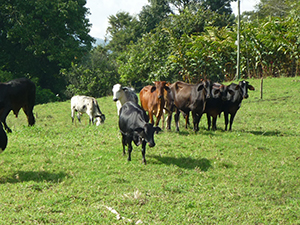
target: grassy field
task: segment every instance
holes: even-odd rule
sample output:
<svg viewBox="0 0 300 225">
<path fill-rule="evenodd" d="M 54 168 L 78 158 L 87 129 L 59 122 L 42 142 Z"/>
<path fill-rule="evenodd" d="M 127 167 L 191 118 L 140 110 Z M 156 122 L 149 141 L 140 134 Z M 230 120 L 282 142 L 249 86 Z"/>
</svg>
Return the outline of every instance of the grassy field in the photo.
<svg viewBox="0 0 300 225">
<path fill-rule="evenodd" d="M 244 101 L 235 119 L 232 132 L 224 132 L 224 116 L 218 119 L 218 131 L 206 131 L 206 115 L 201 119 L 199 132 L 194 133 L 191 126 L 187 131 L 181 118 L 180 133 L 175 132 L 174 120 L 171 131 L 164 131 L 155 136 L 156 147 L 152 148 L 147 147 L 146 152 L 147 165 L 142 164 L 141 148 L 134 146 L 131 162 L 127 162 L 127 157 L 122 156 L 121 136 L 118 129 L 118 121 L 115 103 L 110 96 L 98 100 L 101 110 L 106 116 L 105 123 L 97 127 L 88 125 L 88 116 L 84 115 L 81 123 L 72 124 L 70 114 L 70 101 L 40 105 L 35 106 L 36 123 L 35 127 L 28 127 L 22 110 L 17 120 L 11 112 L 7 120 L 8 125 L 14 132 L 8 135 L 8 148 L 0 156 L 0 224 L 123 224 L 127 223 L 138 224 L 300 224 L 300 100 L 299 96 L 300 78 L 288 78 L 264 79 L 264 99 L 260 99 L 260 80 L 248 80 L 257 90 L 249 92 L 250 97 Z"/>
</svg>

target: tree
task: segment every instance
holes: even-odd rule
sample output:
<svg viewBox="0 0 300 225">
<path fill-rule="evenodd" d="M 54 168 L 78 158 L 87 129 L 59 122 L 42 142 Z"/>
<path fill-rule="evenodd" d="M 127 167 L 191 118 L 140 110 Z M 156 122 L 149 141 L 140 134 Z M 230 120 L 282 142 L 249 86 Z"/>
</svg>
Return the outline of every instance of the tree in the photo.
<svg viewBox="0 0 300 225">
<path fill-rule="evenodd" d="M 160 22 L 166 18 L 171 14 L 173 14 L 172 9 L 171 11 L 170 5 L 168 0 L 150 0 L 150 5 L 148 5 L 144 6 L 138 16 L 144 33 L 147 33 L 153 30 Z"/>
<path fill-rule="evenodd" d="M 55 93 L 61 93 L 65 87 L 64 79 L 58 74 L 61 69 L 70 67 L 72 61 L 76 62 L 87 52 L 91 49 L 91 43 L 94 39 L 88 34 L 90 25 L 86 17 L 88 10 L 85 6 L 86 0 L 45 0 L 41 1 L 31 0 L 15 0 L 9 1 L 1 0 L 0 7 L 0 38 L 1 42 L 0 47 L 0 69 L 4 71 L 8 71 L 14 74 L 14 76 L 26 76 L 35 80 L 37 84 L 44 88 L 48 88 Z"/>
<path fill-rule="evenodd" d="M 131 41 L 134 42 L 140 37 L 142 33 L 141 30 L 140 25 L 137 19 L 133 16 L 126 12 L 118 12 L 115 16 L 110 14 L 109 18 L 109 22 L 108 20 L 109 25 L 106 32 L 109 37 L 110 35 L 110 40 L 107 46 L 114 54 L 121 52 L 126 50 L 126 47 Z"/>
<path fill-rule="evenodd" d="M 98 97 L 107 96 L 105 95 L 111 94 L 111 89 L 114 84 L 119 81 L 119 77 L 117 71 L 116 64 L 108 50 L 104 46 L 99 45 L 83 58 L 79 64 L 72 64 L 72 68 L 62 70 L 62 73 L 66 79 L 68 83 L 66 90 L 66 96 L 71 97 L 76 94 L 80 94 Z"/>
</svg>

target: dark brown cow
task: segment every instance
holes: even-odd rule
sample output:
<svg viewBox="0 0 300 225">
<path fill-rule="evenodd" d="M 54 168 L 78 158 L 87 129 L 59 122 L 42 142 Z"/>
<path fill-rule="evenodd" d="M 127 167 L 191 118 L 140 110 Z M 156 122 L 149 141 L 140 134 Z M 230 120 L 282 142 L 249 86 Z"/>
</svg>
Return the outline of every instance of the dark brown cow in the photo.
<svg viewBox="0 0 300 225">
<path fill-rule="evenodd" d="M 230 99 L 230 95 L 228 92 L 227 86 L 217 83 L 213 83 L 211 90 L 211 98 L 207 99 L 205 110 L 205 112 L 207 115 L 208 130 L 210 130 L 211 124 L 211 116 L 213 119 L 212 126 L 212 130 L 216 130 L 217 128 L 216 124 L 217 118 L 221 113 L 223 109 L 223 107 L 226 101 Z"/>
<path fill-rule="evenodd" d="M 202 115 L 204 111 L 207 98 L 210 98 L 210 89 L 211 85 L 209 80 L 202 82 L 198 84 L 189 84 L 184 82 L 178 81 L 170 85 L 170 88 L 174 96 L 174 103 L 176 107 L 175 124 L 176 122 L 176 130 L 179 131 L 178 120 L 179 122 L 179 115 L 181 111 L 186 118 L 190 111 L 192 112 L 194 131 L 199 131 L 199 123 Z"/>
<path fill-rule="evenodd" d="M 149 85 L 144 87 L 140 92 L 140 97 L 141 105 L 144 110 L 148 112 L 150 121 L 151 124 L 155 124 L 154 123 L 153 115 L 155 115 L 157 119 L 155 125 L 156 126 L 158 126 L 160 120 L 163 113 L 163 111 L 165 103 L 164 94 L 164 90 L 169 91 L 170 91 L 169 87 L 166 86 L 166 81 L 156 81 L 154 82 L 155 86 L 153 86 Z"/>
<path fill-rule="evenodd" d="M 22 108 L 27 117 L 28 123 L 31 126 L 35 124 L 35 119 L 33 113 L 33 109 L 35 104 L 35 100 L 36 88 L 33 82 L 26 78 L 20 78 L 4 83 L 0 83 L 0 118 L 7 132 L 12 132 L 10 128 L 6 125 L 6 118 L 10 111 L 12 110 L 16 117 L 18 117 L 19 110 Z"/>
</svg>

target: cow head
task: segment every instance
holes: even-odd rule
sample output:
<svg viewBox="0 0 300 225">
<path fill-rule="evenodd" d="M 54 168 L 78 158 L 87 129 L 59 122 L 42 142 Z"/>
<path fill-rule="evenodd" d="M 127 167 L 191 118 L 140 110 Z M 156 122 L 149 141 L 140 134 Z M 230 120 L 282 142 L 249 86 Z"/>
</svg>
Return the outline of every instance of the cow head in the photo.
<svg viewBox="0 0 300 225">
<path fill-rule="evenodd" d="M 122 94 L 123 89 L 122 88 L 121 84 L 115 84 L 113 87 L 112 91 L 113 93 L 113 101 L 118 101 Z"/>
<path fill-rule="evenodd" d="M 170 92 L 170 88 L 167 86 L 167 82 L 165 81 L 157 81 L 153 82 L 155 86 L 154 85 L 151 89 L 151 93 L 154 93 L 152 92 L 157 91 L 157 97 L 160 99 L 164 97 L 164 90 L 167 90 L 165 91 Z"/>
<path fill-rule="evenodd" d="M 248 89 L 251 90 L 255 90 L 255 89 L 251 84 L 250 86 L 249 82 L 245 81 L 240 81 L 238 86 L 236 87 L 239 88 L 240 88 L 242 92 L 242 97 L 246 99 L 249 97 L 248 94 Z"/>
<path fill-rule="evenodd" d="M 203 94 L 204 99 L 206 99 L 210 98 L 211 94 L 210 95 L 210 91 L 208 91 L 204 83 L 203 82 L 199 84 L 198 83 L 197 89 L 196 87 L 197 92 L 202 92 Z"/>
<path fill-rule="evenodd" d="M 155 146 L 154 137 L 154 133 L 158 133 L 162 129 L 158 127 L 154 127 L 153 124 L 147 123 L 146 123 L 143 128 L 138 128 L 134 130 L 133 136 L 133 140 L 134 142 L 137 146 L 141 144 L 144 139 L 148 144 L 150 148 Z"/>
<path fill-rule="evenodd" d="M 100 126 L 99 125 L 104 123 L 105 119 L 105 115 L 103 114 L 99 115 L 97 115 L 96 118 L 96 126 Z"/>
<path fill-rule="evenodd" d="M 206 80 L 202 81 L 203 86 L 206 93 L 206 99 L 208 99 L 212 97 L 211 94 L 212 96 L 212 89 L 213 83 L 209 80 Z"/>
</svg>

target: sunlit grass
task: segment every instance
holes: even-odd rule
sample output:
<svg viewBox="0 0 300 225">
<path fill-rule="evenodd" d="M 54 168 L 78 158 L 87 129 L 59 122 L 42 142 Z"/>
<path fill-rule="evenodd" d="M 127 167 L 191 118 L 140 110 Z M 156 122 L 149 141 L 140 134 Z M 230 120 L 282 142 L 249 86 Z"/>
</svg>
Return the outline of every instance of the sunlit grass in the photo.
<svg viewBox="0 0 300 225">
<path fill-rule="evenodd" d="M 175 132 L 173 120 L 171 131 L 165 131 L 155 136 L 156 147 L 152 148 L 147 147 L 146 152 L 147 166 L 143 165 L 140 147 L 134 147 L 131 163 L 126 161 L 127 157 L 123 157 L 115 103 L 110 96 L 98 100 L 101 110 L 106 116 L 105 123 L 97 127 L 88 125 L 88 116 L 84 115 L 81 123 L 72 124 L 70 114 L 70 101 L 35 106 L 36 123 L 35 127 L 28 127 L 23 111 L 17 120 L 11 112 L 7 122 L 13 133 L 8 135 L 9 141 L 7 149 L 0 155 L 0 223 L 7 224 L 21 223 L 116 224 L 141 221 L 146 224 L 300 224 L 300 192 L 299 181 L 300 145 L 299 141 L 300 131 L 300 101 L 299 97 L 300 79 L 296 78 L 264 79 L 264 95 L 261 101 L 259 89 L 260 80 L 250 80 L 250 84 L 255 85 L 256 91 L 250 93 L 249 99 L 244 100 L 234 122 L 232 132 L 224 132 L 224 117 L 218 118 L 218 131 L 207 131 L 206 116 L 201 119 L 199 132 L 195 134 L 190 127 L 187 131 L 181 122 L 180 133 Z"/>
</svg>

